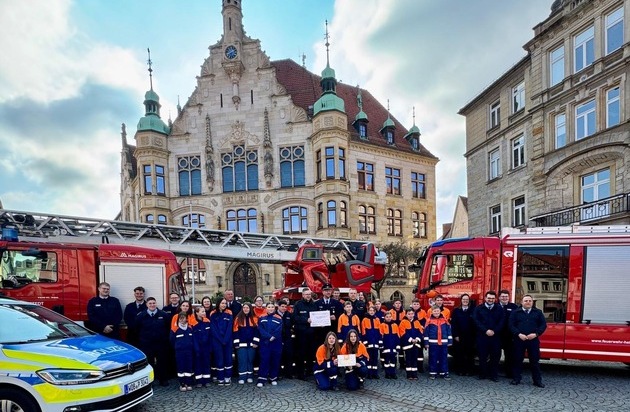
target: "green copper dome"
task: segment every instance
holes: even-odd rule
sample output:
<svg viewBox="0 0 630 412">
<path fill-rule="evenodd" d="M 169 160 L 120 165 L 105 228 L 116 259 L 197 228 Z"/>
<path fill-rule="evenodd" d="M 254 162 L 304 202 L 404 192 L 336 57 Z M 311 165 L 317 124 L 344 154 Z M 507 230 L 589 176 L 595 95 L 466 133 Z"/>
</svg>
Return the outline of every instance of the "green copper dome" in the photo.
<svg viewBox="0 0 630 412">
<path fill-rule="evenodd" d="M 388 117 L 384 123 L 383 124 L 383 129 L 387 127 L 395 127 L 395 124 L 392 119 L 388 116 Z"/>
<path fill-rule="evenodd" d="M 159 102 L 159 96 L 152 90 L 150 90 L 145 93 L 145 102 L 148 101 L 152 101 Z"/>
<path fill-rule="evenodd" d="M 414 124 L 409 130 L 408 134 L 420 134 L 420 131 L 418 127 Z"/>
<path fill-rule="evenodd" d="M 345 105 L 343 99 L 342 99 L 334 93 L 326 93 L 321 96 L 314 104 L 314 115 L 316 115 L 320 112 L 325 111 L 336 110 L 345 113 Z"/>
<path fill-rule="evenodd" d="M 332 69 L 328 64 L 327 67 L 322 71 L 321 76 L 323 78 L 335 78 L 336 76 L 334 69 Z"/>
<path fill-rule="evenodd" d="M 368 120 L 367 114 L 362 110 L 356 115 L 355 120 L 355 121 L 360 120 Z"/>
<path fill-rule="evenodd" d="M 145 98 L 144 102 L 145 110 L 145 116 L 140 119 L 137 128 L 137 132 L 146 131 L 153 131 L 168 135 L 170 132 L 170 128 L 160 119 L 159 110 L 161 106 L 159 102 L 159 96 L 151 89 L 145 93 Z"/>
</svg>

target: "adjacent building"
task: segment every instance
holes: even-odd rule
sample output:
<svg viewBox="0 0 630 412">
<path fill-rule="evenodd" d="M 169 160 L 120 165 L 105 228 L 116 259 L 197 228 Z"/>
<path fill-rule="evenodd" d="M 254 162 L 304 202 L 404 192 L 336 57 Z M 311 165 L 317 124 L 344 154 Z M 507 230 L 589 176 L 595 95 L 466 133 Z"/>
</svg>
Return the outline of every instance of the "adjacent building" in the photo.
<svg viewBox="0 0 630 412">
<path fill-rule="evenodd" d="M 338 82 L 330 61 L 319 76 L 291 60 L 271 61 L 261 49 L 260 41 L 246 36 L 242 23 L 242 1 L 222 0 L 223 32 L 221 39 L 209 48 L 209 55 L 203 62 L 195 89 L 173 121 L 166 123 L 161 119 L 159 98 L 152 86 L 145 96 L 146 115 L 140 119 L 135 134 L 135 146 L 128 143 L 125 128 L 122 133 L 121 206 L 123 220 L 248 232 L 291 234 L 331 238 L 358 239 L 383 244 L 399 241 L 422 244 L 436 238 L 435 166 L 439 160 L 422 145 L 420 130 L 415 124 L 408 130 L 366 90 Z M 242 262 L 226 263 L 187 259 L 182 265 L 187 274 L 206 286 L 207 294 L 232 287 L 238 296 L 268 295 L 282 284 L 282 266 Z M 400 295 L 410 297 L 412 286 L 411 280 L 395 287 L 383 287 L 384 299 Z"/>
<path fill-rule="evenodd" d="M 534 27 L 534 37 L 524 47 L 528 54 L 460 110 L 460 114 L 466 117 L 466 154 L 468 181 L 469 236 L 496 235 L 502 227 L 553 226 L 576 224 L 630 224 L 630 147 L 628 60 L 630 56 L 628 15 L 630 0 L 555 0 L 552 5 L 549 17 Z"/>
</svg>

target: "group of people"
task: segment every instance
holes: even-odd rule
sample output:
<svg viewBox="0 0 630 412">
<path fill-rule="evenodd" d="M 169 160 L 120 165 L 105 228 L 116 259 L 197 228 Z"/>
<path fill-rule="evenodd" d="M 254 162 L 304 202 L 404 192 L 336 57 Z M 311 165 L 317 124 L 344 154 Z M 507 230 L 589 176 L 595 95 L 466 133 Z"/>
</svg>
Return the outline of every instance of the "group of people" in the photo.
<svg viewBox="0 0 630 412">
<path fill-rule="evenodd" d="M 236 302 L 233 291 L 227 290 L 214 307 L 209 297 L 204 297 L 199 306 L 194 307 L 174 293 L 169 296 L 170 303 L 159 310 L 155 297 L 144 298 L 144 289 L 140 286 L 134 290 L 135 300 L 125 307 L 124 314 L 117 299 L 109 295 L 109 285 L 103 282 L 99 287 L 99 295 L 88 302 L 89 324 L 95 331 L 119 339 L 119 325 L 123 317 L 128 329 L 127 340 L 144 352 L 155 370 L 156 378 L 162 385 L 167 385 L 170 374 L 175 369 L 182 391 L 192 390 L 193 386 L 203 387 L 214 381 L 219 385 L 230 385 L 233 373 L 239 384 L 254 383 L 254 374 L 257 368 L 256 386 L 261 387 L 267 384 L 276 385 L 280 377 L 304 379 L 312 374 L 320 390 L 337 390 L 338 376 L 343 375 L 347 390 L 356 390 L 362 386 L 365 379 L 379 379 L 379 370 L 383 369 L 385 379 L 397 379 L 397 366 L 405 370 L 407 379 L 418 380 L 418 374 L 424 372 L 424 352 L 428 351 L 428 378 L 450 379 L 448 364 L 448 347 L 453 345 L 454 366 L 460 375 L 473 374 L 474 356 L 479 356 L 479 379 L 497 380 L 501 350 L 505 350 L 505 365 L 512 384 L 520 384 L 524 352 L 529 354 L 534 384 L 543 388 L 538 362 L 540 355 L 538 338 L 547 327 L 542 312 L 534 308 L 531 296 L 524 296 L 521 308 L 509 302 L 509 292 L 500 291 L 500 303 L 495 303 L 496 292 L 486 292 L 484 304 L 474 307 L 468 294 L 461 295 L 461 305 L 451 311 L 445 307 L 443 297 L 436 296 L 431 307 L 424 311 L 416 298 L 406 310 L 398 299 L 390 310 L 378 301 L 368 303 L 352 289 L 345 303 L 330 285 L 324 285 L 321 298 L 315 301 L 310 290 L 303 290 L 301 299 L 291 309 L 287 301 L 265 304 L 261 296 L 256 297 L 253 304 Z M 329 312 L 330 326 L 311 326 L 311 312 Z"/>
</svg>

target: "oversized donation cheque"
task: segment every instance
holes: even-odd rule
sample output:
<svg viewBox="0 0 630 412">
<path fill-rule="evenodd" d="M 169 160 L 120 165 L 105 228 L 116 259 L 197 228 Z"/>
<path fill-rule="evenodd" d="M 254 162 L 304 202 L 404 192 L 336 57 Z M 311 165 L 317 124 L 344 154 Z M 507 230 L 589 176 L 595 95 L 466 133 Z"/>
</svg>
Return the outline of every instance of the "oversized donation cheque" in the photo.
<svg viewBox="0 0 630 412">
<path fill-rule="evenodd" d="M 312 311 L 309 315 L 311 320 L 310 327 L 320 327 L 331 326 L 330 311 L 324 310 L 322 311 Z"/>
<path fill-rule="evenodd" d="M 345 355 L 339 355 L 337 359 L 338 361 L 338 366 L 341 367 L 354 367 L 356 364 L 356 355 L 354 354 L 349 354 Z"/>
</svg>

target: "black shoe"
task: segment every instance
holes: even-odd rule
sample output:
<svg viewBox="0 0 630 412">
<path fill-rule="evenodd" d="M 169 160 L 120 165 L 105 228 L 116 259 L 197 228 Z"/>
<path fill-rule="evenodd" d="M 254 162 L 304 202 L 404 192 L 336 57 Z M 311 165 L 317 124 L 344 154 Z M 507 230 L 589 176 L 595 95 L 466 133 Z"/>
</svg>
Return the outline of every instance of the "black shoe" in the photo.
<svg viewBox="0 0 630 412">
<path fill-rule="evenodd" d="M 534 382 L 533 385 L 540 388 L 545 388 L 545 385 L 541 382 Z"/>
<path fill-rule="evenodd" d="M 160 382 L 160 386 L 165 387 L 169 386 L 169 382 L 167 380 L 163 380 L 161 381 Z"/>
<path fill-rule="evenodd" d="M 520 383 L 520 381 L 516 380 L 511 380 L 510 383 L 510 385 L 519 385 Z"/>
<path fill-rule="evenodd" d="M 493 382 L 497 382 L 500 380 L 496 377 L 492 378 L 489 379 Z"/>
<path fill-rule="evenodd" d="M 483 380 L 488 379 L 484 376 L 478 376 L 477 380 L 478 379 L 479 380 Z"/>
</svg>

